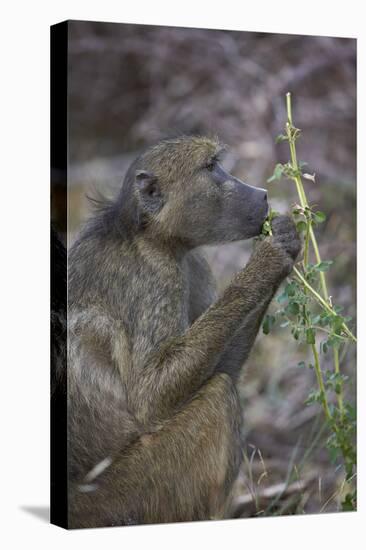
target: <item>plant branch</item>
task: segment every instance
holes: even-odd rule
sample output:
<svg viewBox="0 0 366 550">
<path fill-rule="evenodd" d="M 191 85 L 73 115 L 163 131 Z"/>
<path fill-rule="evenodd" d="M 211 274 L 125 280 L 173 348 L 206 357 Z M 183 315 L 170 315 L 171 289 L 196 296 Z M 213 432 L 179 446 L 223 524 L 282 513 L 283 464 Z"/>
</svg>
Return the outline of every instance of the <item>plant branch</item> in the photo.
<svg viewBox="0 0 366 550">
<path fill-rule="evenodd" d="M 313 287 L 306 280 L 298 269 L 295 266 L 293 269 L 296 275 L 300 280 L 303 285 L 310 291 L 317 300 L 328 312 L 334 316 L 337 316 L 337 314 L 331 307 Z M 356 343 L 357 339 L 350 330 L 345 323 L 342 323 L 342 328 L 347 335 Z"/>
<path fill-rule="evenodd" d="M 292 118 L 291 95 L 289 91 L 286 95 L 287 114 L 288 120 L 286 124 L 286 131 L 290 149 L 291 162 L 294 175 L 292 178 L 295 182 L 301 205 L 303 209 L 309 206 L 304 189 L 297 160 L 295 141 L 293 131 L 294 128 Z M 314 232 L 309 220 L 308 225 L 308 230 L 313 247 L 316 259 L 319 264 L 322 261 Z M 320 272 L 320 278 L 323 295 L 325 299 L 329 298 L 325 276 L 323 272 Z"/>
</svg>

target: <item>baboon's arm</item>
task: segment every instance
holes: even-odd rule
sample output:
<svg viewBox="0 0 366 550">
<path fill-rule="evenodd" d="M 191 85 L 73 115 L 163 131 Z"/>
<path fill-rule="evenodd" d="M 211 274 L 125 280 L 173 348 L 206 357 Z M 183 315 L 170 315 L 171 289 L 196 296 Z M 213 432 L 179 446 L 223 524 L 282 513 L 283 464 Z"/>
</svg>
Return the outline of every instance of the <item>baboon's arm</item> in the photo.
<svg viewBox="0 0 366 550">
<path fill-rule="evenodd" d="M 258 303 L 254 310 L 249 313 L 238 327 L 230 342 L 227 345 L 219 360 L 215 371 L 228 373 L 235 383 L 237 381 L 241 370 L 250 353 L 265 313 L 273 296 L 274 292 L 269 289 L 266 297 L 264 296 L 262 302 Z M 211 270 L 205 259 L 198 252 L 194 251 L 187 256 L 187 262 L 189 266 L 189 272 L 191 280 L 190 287 L 190 324 L 200 316 L 217 298 L 215 291 L 215 285 Z"/>
<path fill-rule="evenodd" d="M 140 421 L 162 420 L 169 418 L 179 405 L 191 398 L 195 392 L 217 367 L 218 359 L 232 339 L 237 329 L 257 306 L 271 297 L 277 287 L 292 267 L 292 260 L 286 251 L 279 245 L 269 239 L 260 244 L 244 270 L 240 271 L 220 298 L 186 330 L 185 334 L 173 338 L 161 345 L 159 349 L 148 356 L 136 382 L 130 389 L 130 403 Z M 254 337 L 255 333 L 249 337 L 251 341 Z"/>
<path fill-rule="evenodd" d="M 240 325 L 222 355 L 218 363 L 217 372 L 224 372 L 230 375 L 235 383 L 238 379 L 242 368 L 249 355 L 261 325 L 262 320 L 265 313 L 273 296 L 274 292 L 268 292 L 268 294 L 263 300 L 246 318 Z"/>
</svg>

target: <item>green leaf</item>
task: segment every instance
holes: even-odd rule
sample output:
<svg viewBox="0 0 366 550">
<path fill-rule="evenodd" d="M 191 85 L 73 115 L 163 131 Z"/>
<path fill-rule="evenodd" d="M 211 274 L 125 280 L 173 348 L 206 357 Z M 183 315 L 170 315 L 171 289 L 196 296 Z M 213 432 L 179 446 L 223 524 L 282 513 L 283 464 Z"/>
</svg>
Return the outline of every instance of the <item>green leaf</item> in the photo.
<svg viewBox="0 0 366 550">
<path fill-rule="evenodd" d="M 275 139 L 275 143 L 279 143 L 284 141 L 288 141 L 288 137 L 287 136 L 283 134 L 278 134 L 280 135 L 277 135 Z"/>
<path fill-rule="evenodd" d="M 297 366 L 297 367 L 301 368 L 305 368 L 306 367 L 306 363 L 303 361 L 302 361 L 298 363 Z"/>
<path fill-rule="evenodd" d="M 321 272 L 323 272 L 328 271 L 330 267 L 333 263 L 333 261 L 322 261 L 314 266 L 314 270 Z"/>
<path fill-rule="evenodd" d="M 266 316 L 263 322 L 262 329 L 264 334 L 268 334 L 275 323 L 276 318 L 272 315 L 266 315 Z"/>
<path fill-rule="evenodd" d="M 354 499 L 352 494 L 347 494 L 345 497 L 345 498 L 342 503 L 342 511 L 352 511 L 356 509 Z"/>
<path fill-rule="evenodd" d="M 319 325 L 323 327 L 327 326 L 328 325 L 332 325 L 332 323 L 333 315 L 326 312 L 322 312 L 320 315 Z"/>
<path fill-rule="evenodd" d="M 339 348 L 340 345 L 342 340 L 336 337 L 331 335 L 328 339 L 328 345 L 333 348 Z"/>
<path fill-rule="evenodd" d="M 271 224 L 269 220 L 267 220 L 263 223 L 262 230 L 262 234 L 267 235 L 272 235 L 272 231 Z"/>
<path fill-rule="evenodd" d="M 299 313 L 299 304 L 296 302 L 290 302 L 286 308 L 286 311 L 291 314 L 296 315 Z"/>
<path fill-rule="evenodd" d="M 334 331 L 337 332 L 342 328 L 343 322 L 343 317 L 338 315 L 336 316 L 334 316 L 332 322 Z"/>
<path fill-rule="evenodd" d="M 285 168 L 283 164 L 277 163 L 279 164 L 276 164 L 273 174 L 268 180 L 267 178 L 267 183 L 274 182 L 272 181 L 280 180 L 284 171 Z"/>
<path fill-rule="evenodd" d="M 289 297 L 294 296 L 294 295 L 296 291 L 296 286 L 297 286 L 295 282 L 290 282 L 292 283 L 287 284 L 285 288 L 285 290 L 287 294 Z"/>
<path fill-rule="evenodd" d="M 305 400 L 305 404 L 308 405 L 319 402 L 321 402 L 322 398 L 321 394 L 322 393 L 317 390 L 312 390 L 309 394 L 307 399 Z"/>
<path fill-rule="evenodd" d="M 309 344 L 315 344 L 315 332 L 313 328 L 310 327 L 306 329 L 306 342 Z"/>
<path fill-rule="evenodd" d="M 322 223 L 326 220 L 326 216 L 324 212 L 320 211 L 318 211 L 314 213 L 314 221 L 317 223 Z"/>
<path fill-rule="evenodd" d="M 301 233 L 301 232 L 305 232 L 307 229 L 307 223 L 304 221 L 298 221 L 296 225 L 297 231 Z"/>
<path fill-rule="evenodd" d="M 348 403 L 345 408 L 346 408 L 347 417 L 348 417 L 350 421 L 355 421 L 356 419 L 356 409 L 352 405 Z"/>
<path fill-rule="evenodd" d="M 326 354 L 328 350 L 328 345 L 327 340 L 325 340 L 320 343 L 320 352 Z"/>
</svg>

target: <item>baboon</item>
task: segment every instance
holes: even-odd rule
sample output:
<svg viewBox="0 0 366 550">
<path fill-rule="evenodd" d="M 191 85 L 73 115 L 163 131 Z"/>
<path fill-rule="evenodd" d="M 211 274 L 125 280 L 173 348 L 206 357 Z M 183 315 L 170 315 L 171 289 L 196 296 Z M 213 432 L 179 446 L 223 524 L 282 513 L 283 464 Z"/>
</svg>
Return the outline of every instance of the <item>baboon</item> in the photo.
<svg viewBox="0 0 366 550">
<path fill-rule="evenodd" d="M 196 249 L 202 245 L 224 243 L 250 238 L 259 234 L 268 210 L 266 191 L 246 184 L 224 170 L 220 162 L 221 147 L 218 140 L 204 137 L 182 137 L 162 141 L 145 151 L 130 167 L 116 199 L 99 203 L 96 212 L 87 223 L 69 252 L 68 336 L 69 528 L 200 520 L 222 517 L 241 462 L 241 410 L 236 387 L 239 374 L 253 344 L 264 313 L 281 281 L 289 274 L 300 248 L 300 242 L 291 218 L 280 216 L 273 220 L 273 235 L 258 243 L 246 267 L 238 273 L 220 297 L 216 297 L 213 278 L 208 265 Z"/>
</svg>

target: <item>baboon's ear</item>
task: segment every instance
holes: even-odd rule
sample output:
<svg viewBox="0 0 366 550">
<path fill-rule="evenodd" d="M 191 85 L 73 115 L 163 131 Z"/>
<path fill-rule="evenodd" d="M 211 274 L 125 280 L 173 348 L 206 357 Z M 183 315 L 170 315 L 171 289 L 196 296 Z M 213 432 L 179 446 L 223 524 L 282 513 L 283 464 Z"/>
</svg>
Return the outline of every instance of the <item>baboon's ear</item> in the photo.
<svg viewBox="0 0 366 550">
<path fill-rule="evenodd" d="M 159 184 L 157 177 L 153 174 L 144 170 L 137 170 L 135 173 L 135 177 L 136 187 L 140 196 L 141 201 L 143 205 L 146 210 L 154 213 L 160 210 L 163 204 L 162 196 Z"/>
</svg>

